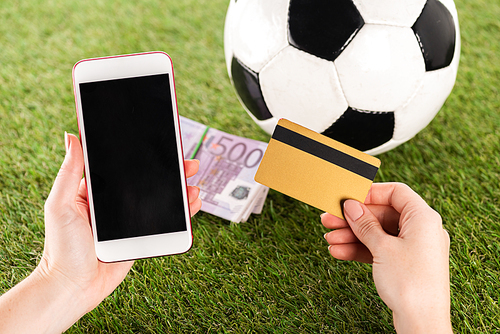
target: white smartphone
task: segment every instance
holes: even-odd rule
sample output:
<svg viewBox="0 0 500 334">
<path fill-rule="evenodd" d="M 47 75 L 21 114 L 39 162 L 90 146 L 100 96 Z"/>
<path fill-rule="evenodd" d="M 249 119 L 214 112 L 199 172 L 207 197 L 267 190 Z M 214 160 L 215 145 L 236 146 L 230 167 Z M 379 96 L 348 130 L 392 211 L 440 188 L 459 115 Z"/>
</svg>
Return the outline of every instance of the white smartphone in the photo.
<svg viewBox="0 0 500 334">
<path fill-rule="evenodd" d="M 73 82 L 78 122 L 85 164 L 85 174 L 91 222 L 97 257 L 104 262 L 112 262 L 184 253 L 190 249 L 192 244 L 192 233 L 177 107 L 172 62 L 169 56 L 163 52 L 143 53 L 81 60 L 73 67 Z"/>
</svg>

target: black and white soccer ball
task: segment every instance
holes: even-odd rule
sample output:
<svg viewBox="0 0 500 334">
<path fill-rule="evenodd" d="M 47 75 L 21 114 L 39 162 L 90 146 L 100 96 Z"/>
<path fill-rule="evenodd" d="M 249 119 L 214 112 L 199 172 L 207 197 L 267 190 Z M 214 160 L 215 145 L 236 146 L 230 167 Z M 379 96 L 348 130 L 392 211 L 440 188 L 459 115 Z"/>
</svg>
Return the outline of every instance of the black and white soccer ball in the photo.
<svg viewBox="0 0 500 334">
<path fill-rule="evenodd" d="M 226 17 L 224 37 L 225 56 L 229 75 L 241 102 L 249 114 L 266 132 L 272 133 L 279 118 L 285 118 L 370 154 L 377 154 L 387 151 L 412 138 L 431 121 L 440 109 L 454 86 L 459 61 L 460 39 L 457 12 L 453 0 L 231 0 Z"/>
</svg>

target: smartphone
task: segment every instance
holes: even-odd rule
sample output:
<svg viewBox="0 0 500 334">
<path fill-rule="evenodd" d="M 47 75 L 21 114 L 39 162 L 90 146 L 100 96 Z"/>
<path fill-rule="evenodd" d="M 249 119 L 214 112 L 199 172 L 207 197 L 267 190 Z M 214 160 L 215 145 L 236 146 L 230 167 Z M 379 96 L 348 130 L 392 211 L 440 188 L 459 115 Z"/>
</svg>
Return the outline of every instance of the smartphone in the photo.
<svg viewBox="0 0 500 334">
<path fill-rule="evenodd" d="M 170 57 L 164 52 L 143 53 L 81 60 L 73 67 L 73 82 L 78 123 L 85 164 L 85 175 L 91 223 L 97 257 L 104 262 L 113 262 L 184 253 L 190 249 L 192 244 L 192 233 L 183 156 L 174 82 L 173 67 Z"/>
</svg>

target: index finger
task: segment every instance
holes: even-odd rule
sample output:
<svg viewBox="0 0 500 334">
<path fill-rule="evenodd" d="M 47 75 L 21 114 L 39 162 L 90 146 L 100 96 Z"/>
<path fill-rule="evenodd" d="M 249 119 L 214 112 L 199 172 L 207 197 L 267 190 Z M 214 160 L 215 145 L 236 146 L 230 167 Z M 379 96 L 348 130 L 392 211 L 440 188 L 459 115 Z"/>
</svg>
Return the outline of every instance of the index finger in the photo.
<svg viewBox="0 0 500 334">
<path fill-rule="evenodd" d="M 188 178 L 193 176 L 198 172 L 199 168 L 199 164 L 200 164 L 199 160 L 184 160 L 184 162 L 186 177 Z"/>
<path fill-rule="evenodd" d="M 436 213 L 418 194 L 405 184 L 401 183 L 373 183 L 365 201 L 365 204 L 385 205 L 392 206 L 395 210 L 401 214 L 408 212 L 431 213 Z"/>
</svg>

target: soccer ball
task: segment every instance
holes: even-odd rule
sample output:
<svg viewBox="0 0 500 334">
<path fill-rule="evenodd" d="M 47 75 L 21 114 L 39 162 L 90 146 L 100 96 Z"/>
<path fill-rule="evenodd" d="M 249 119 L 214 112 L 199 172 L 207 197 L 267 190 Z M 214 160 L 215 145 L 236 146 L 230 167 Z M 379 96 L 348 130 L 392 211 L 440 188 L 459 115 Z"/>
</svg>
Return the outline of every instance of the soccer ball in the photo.
<svg viewBox="0 0 500 334">
<path fill-rule="evenodd" d="M 224 44 L 227 69 L 240 101 L 249 114 L 266 132 L 272 133 L 279 118 L 285 118 L 358 149 L 374 155 L 387 151 L 412 138 L 431 121 L 440 109 L 453 88 L 459 63 L 460 41 L 457 13 L 453 0 L 231 0 L 226 17 L 224 32 Z"/>
</svg>

